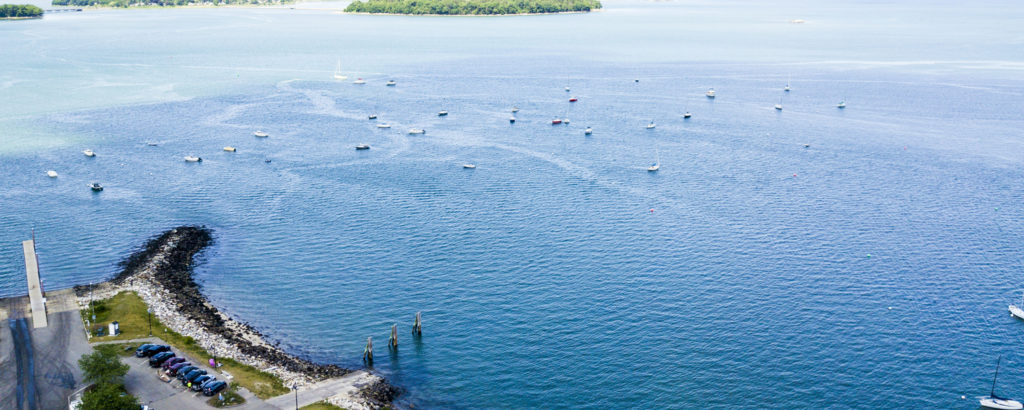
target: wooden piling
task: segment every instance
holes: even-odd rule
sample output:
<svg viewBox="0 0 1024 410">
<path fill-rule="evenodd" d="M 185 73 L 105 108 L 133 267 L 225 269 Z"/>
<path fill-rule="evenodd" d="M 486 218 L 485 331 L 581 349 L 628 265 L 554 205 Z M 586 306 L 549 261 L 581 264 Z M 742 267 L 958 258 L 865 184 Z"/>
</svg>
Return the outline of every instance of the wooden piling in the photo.
<svg viewBox="0 0 1024 410">
<path fill-rule="evenodd" d="M 389 349 L 397 350 L 398 346 L 397 335 L 397 324 L 393 324 L 393 325 L 391 329 L 391 335 L 390 335 L 388 343 Z"/>
<path fill-rule="evenodd" d="M 421 312 L 417 312 L 415 316 L 414 323 L 412 329 L 412 333 L 416 335 L 421 335 L 422 333 L 421 322 Z"/>
<path fill-rule="evenodd" d="M 364 349 L 363 361 L 368 363 L 372 363 L 373 359 L 373 354 L 372 337 L 368 337 L 366 346 Z"/>
</svg>

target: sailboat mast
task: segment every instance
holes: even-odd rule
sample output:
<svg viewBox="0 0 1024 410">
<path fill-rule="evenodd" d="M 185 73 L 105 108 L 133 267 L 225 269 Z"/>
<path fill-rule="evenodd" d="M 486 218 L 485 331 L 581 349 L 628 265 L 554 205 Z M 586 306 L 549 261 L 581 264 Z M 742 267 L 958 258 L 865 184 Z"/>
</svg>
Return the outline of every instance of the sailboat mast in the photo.
<svg viewBox="0 0 1024 410">
<path fill-rule="evenodd" d="M 993 381 L 992 388 L 990 393 L 990 397 L 995 397 L 994 393 L 994 389 L 998 375 L 1000 363 L 1001 361 L 1001 357 L 1000 355 L 997 361 L 997 367 Z"/>
</svg>

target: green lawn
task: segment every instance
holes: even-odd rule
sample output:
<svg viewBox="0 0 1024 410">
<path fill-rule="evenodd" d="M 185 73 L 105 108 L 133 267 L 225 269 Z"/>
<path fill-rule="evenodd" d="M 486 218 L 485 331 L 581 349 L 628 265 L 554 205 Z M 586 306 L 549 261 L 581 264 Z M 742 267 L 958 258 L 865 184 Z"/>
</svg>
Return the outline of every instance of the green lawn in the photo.
<svg viewBox="0 0 1024 410">
<path fill-rule="evenodd" d="M 344 408 L 325 402 L 327 401 L 323 401 L 304 406 L 299 409 L 302 410 L 345 410 Z"/>
<path fill-rule="evenodd" d="M 92 305 L 92 309 L 81 310 L 83 320 L 90 320 L 93 311 L 97 317 L 95 322 L 104 326 L 115 320 L 119 322 L 121 333 L 115 336 L 92 337 L 92 341 L 125 340 L 149 337 L 149 323 L 147 317 L 147 305 L 135 292 L 124 291 L 109 299 L 95 301 Z M 290 392 L 278 377 L 228 358 L 217 358 L 223 365 L 220 370 L 226 371 L 234 377 L 234 381 L 260 398 L 265 399 Z M 180 351 L 205 362 L 213 356 L 204 350 L 190 337 L 183 336 L 164 327 L 156 318 L 152 316 L 152 336 L 159 338 Z"/>
</svg>

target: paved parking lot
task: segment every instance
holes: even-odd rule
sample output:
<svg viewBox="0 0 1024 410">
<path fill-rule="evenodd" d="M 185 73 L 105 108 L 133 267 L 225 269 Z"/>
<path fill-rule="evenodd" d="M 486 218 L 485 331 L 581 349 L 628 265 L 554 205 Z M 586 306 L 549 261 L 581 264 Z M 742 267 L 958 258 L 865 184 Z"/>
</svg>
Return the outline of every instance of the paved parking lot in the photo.
<svg viewBox="0 0 1024 410">
<path fill-rule="evenodd" d="M 129 392 L 139 398 L 141 403 L 157 410 L 170 409 L 207 409 L 212 408 L 204 402 L 210 398 L 199 392 L 193 392 L 184 388 L 177 379 L 167 382 L 162 381 L 159 376 L 161 370 L 150 367 L 148 363 L 148 358 L 139 358 L 133 356 L 123 358 L 123 362 L 128 363 L 130 367 L 129 371 L 125 378 L 126 388 Z M 244 390 L 239 390 L 239 394 L 246 399 L 245 409 L 277 409 Z M 190 357 L 175 349 L 171 349 L 176 355 L 185 357 L 190 362 L 202 368 L 219 380 L 228 380 L 224 374 L 212 369 L 203 362 Z M 131 342 L 136 345 L 140 345 L 144 343 L 164 343 L 158 339 L 154 339 L 138 340 Z"/>
</svg>

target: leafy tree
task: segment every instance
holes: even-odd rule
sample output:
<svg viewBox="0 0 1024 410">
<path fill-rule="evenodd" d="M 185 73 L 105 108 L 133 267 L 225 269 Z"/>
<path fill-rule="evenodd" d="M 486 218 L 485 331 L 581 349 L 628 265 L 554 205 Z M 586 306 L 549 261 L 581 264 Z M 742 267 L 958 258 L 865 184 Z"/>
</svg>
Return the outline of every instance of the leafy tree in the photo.
<svg viewBox="0 0 1024 410">
<path fill-rule="evenodd" d="M 0 18 L 21 17 L 37 17 L 42 15 L 44 11 L 40 8 L 36 6 L 27 4 L 20 5 L 8 4 L 0 5 Z"/>
<path fill-rule="evenodd" d="M 122 385 L 123 377 L 128 371 L 130 367 L 126 364 L 121 363 L 116 353 L 111 350 L 98 350 L 91 354 L 86 354 L 81 357 L 78 362 L 83 372 L 84 381 L 100 384 Z"/>
<path fill-rule="evenodd" d="M 101 383 L 94 388 L 84 393 L 82 397 L 82 403 L 79 405 L 78 410 L 137 410 L 141 407 L 138 401 L 134 396 L 124 393 L 120 385 L 107 383 Z"/>
</svg>

